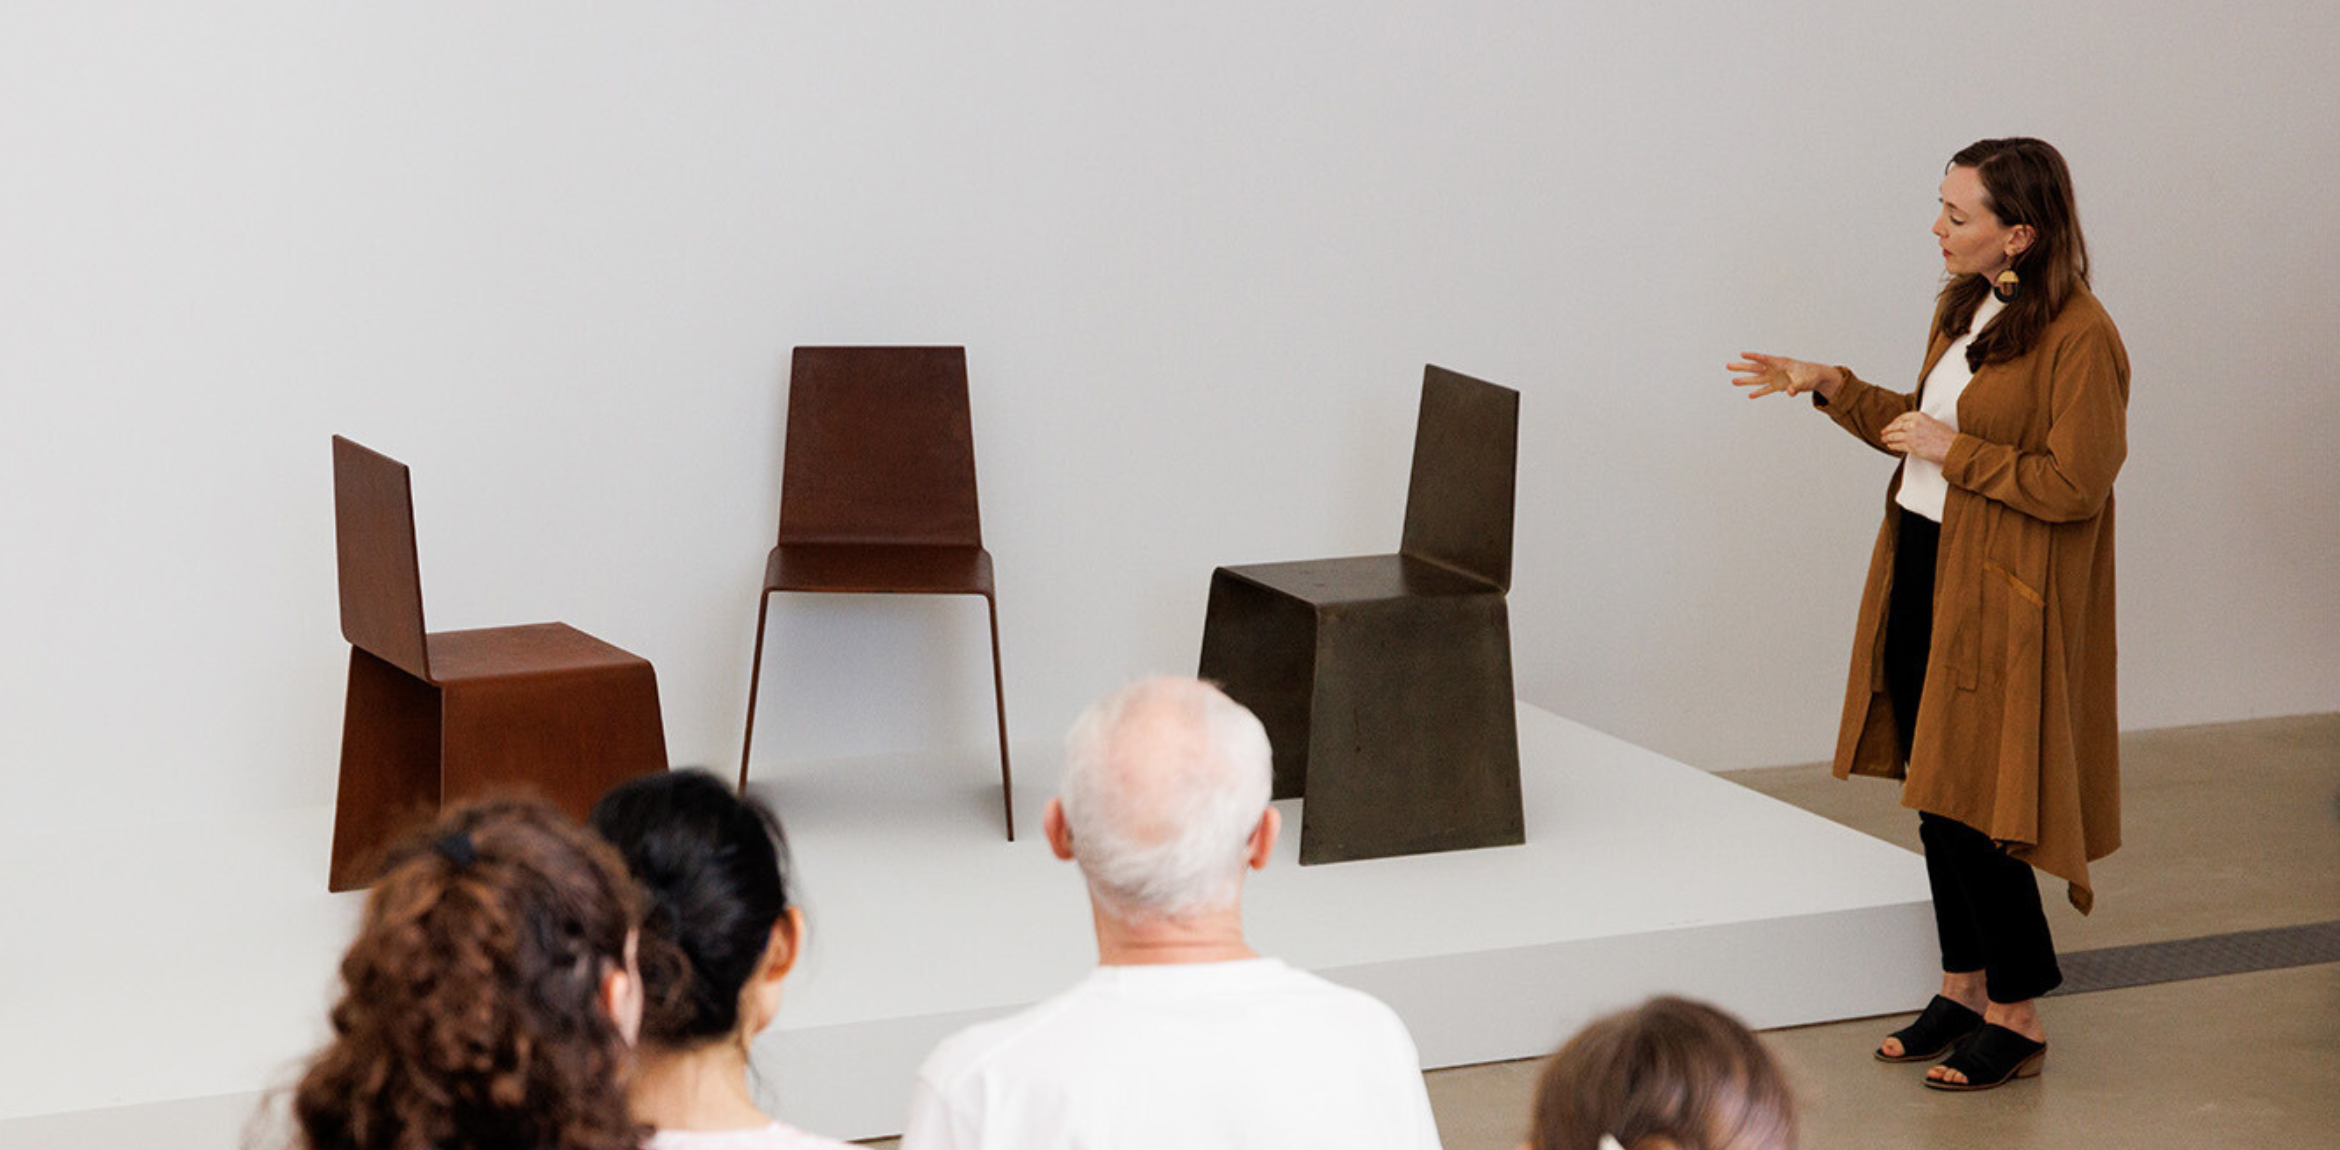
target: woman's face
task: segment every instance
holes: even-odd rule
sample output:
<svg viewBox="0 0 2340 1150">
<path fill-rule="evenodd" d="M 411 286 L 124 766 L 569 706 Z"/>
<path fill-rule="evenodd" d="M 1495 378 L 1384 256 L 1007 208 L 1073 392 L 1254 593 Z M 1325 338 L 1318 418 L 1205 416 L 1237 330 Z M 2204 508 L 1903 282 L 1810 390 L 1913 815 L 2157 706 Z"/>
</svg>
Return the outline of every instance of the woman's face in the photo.
<svg viewBox="0 0 2340 1150">
<path fill-rule="evenodd" d="M 2014 257 L 2030 245 L 2032 232 L 2028 226 L 2008 227 L 1988 205 L 1988 197 L 1975 167 L 1953 166 L 1947 171 L 1940 187 L 1940 209 L 1932 229 L 1940 244 L 1946 270 L 1951 276 L 1980 275 L 1990 278 L 2011 266 Z"/>
</svg>

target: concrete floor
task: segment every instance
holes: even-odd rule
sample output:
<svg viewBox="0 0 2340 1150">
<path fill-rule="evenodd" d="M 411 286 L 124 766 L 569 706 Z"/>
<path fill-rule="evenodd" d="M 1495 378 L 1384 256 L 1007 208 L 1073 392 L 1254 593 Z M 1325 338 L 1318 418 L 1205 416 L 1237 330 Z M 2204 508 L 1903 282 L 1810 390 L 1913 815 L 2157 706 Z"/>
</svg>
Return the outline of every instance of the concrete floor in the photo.
<svg viewBox="0 0 2340 1150">
<path fill-rule="evenodd" d="M 1867 1053 L 1878 1038 L 1912 1014 L 1768 1032 L 1764 1037 L 1789 1067 L 1799 1095 L 1804 1147 L 1871 1146 L 2029 1148 L 2330 1146 L 2340 1128 L 2340 963 L 2056 997 L 2043 1005 L 2052 1051 L 2045 1075 L 1986 1093 L 1956 1096 L 1922 1088 L 1923 1067 L 1879 1064 Z M 2132 733 L 2123 738 L 2125 844 L 2095 868 L 2097 911 L 2086 918 L 2071 910 L 2058 883 L 2042 884 L 2060 950 L 2072 951 L 2340 919 L 2340 713 Z M 1539 1065 L 1532 1060 L 1431 1071 L 1428 1088 L 1447 1150 L 1510 1150 L 1520 1142 Z M 1916 820 L 1887 781 L 1832 779 L 1823 764 L 1734 772 L 1726 778 L 1916 851 Z"/>
<path fill-rule="evenodd" d="M 2052 1050 L 2045 1075 L 1982 1094 L 1955 1095 L 1922 1088 L 1923 1066 L 1889 1066 L 1867 1056 L 1874 1042 L 1913 1014 L 1769 1032 L 1764 1037 L 1787 1063 L 1798 1088 L 1805 1147 L 1869 1146 L 2030 1148 L 2330 1146 L 2340 1137 L 2340 963 L 2052 998 L 2043 1005 Z M 2070 951 L 2340 919 L 2340 714 L 2131 733 L 2123 741 L 2125 843 L 2095 867 L 2097 910 L 2086 918 L 2073 911 L 2054 882 L 2042 886 L 2059 949 Z M 1431 1072 L 1430 1090 L 1448 1150 L 1509 1150 L 1520 1142 L 1538 1065 L 1518 1062 Z M 1890 782 L 1832 779 L 1823 764 L 1736 772 L 1727 778 L 1916 851 L 1916 822 Z"/>
</svg>

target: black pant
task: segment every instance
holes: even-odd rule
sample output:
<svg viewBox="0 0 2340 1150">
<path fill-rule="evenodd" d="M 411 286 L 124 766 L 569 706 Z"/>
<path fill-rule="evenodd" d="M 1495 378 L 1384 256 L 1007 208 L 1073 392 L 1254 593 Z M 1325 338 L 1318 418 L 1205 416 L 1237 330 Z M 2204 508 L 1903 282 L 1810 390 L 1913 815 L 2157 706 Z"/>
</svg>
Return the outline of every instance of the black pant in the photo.
<svg viewBox="0 0 2340 1150">
<path fill-rule="evenodd" d="M 2004 1004 L 2030 1000 L 2061 984 L 2061 975 L 2031 866 L 2010 856 L 1984 833 L 1950 818 L 1921 811 L 1920 824 L 1945 973 L 1984 972 L 1989 1000 Z M 1904 759 L 1909 757 L 1920 704 L 1930 642 L 1939 524 L 1903 509 L 1900 519 L 1884 655 L 1887 684 Z"/>
</svg>

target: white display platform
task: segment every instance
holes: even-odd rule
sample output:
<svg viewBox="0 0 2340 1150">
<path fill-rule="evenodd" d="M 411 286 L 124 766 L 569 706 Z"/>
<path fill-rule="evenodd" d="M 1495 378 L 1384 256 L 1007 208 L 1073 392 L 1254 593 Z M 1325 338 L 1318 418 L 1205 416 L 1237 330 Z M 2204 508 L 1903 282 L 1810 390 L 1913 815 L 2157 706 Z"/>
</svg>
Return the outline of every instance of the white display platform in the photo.
<svg viewBox="0 0 2340 1150">
<path fill-rule="evenodd" d="M 1936 976 L 1923 862 L 1908 852 L 1525 704 L 1519 714 L 1528 841 L 1524 846 L 1302 868 L 1296 864 L 1299 803 L 1288 803 L 1276 860 L 1247 886 L 1247 922 L 1255 947 L 1382 997 L 1407 1020 L 1428 1068 L 1541 1055 L 1592 1014 L 1662 991 L 1708 998 L 1763 1028 L 1888 1013 L 1922 1003 Z M 263 1091 L 287 1084 L 321 1037 L 336 964 L 362 897 L 323 891 L 330 811 L 313 808 L 249 816 L 226 826 L 69 827 L 0 845 L 0 1147 L 118 1145 L 131 1129 L 171 1130 L 173 1146 L 229 1146 Z M 1041 999 L 1079 978 L 1095 959 L 1081 880 L 1039 838 L 1039 811 L 1054 787 L 1055 754 L 1025 747 L 1018 761 L 1017 843 L 1001 839 L 995 760 L 966 756 L 758 766 L 754 788 L 778 806 L 789 826 L 813 936 L 775 1027 L 755 1047 L 762 1089 L 795 1124 L 857 1139 L 897 1133 L 916 1064 L 948 1032 Z"/>
</svg>

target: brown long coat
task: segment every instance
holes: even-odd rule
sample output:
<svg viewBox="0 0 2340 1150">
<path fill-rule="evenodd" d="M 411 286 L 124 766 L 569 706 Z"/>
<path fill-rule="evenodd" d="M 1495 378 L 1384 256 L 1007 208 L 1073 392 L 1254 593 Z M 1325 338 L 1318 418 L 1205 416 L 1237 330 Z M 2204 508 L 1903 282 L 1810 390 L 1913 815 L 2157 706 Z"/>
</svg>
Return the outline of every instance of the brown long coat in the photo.
<svg viewBox="0 0 2340 1150">
<path fill-rule="evenodd" d="M 2085 914 L 2094 902 L 2086 865 L 2120 845 L 2114 606 L 2114 480 L 2124 460 L 2129 366 L 2117 329 L 2094 296 L 2083 290 L 2063 308 L 2028 354 L 1977 371 L 1958 401 L 1959 432 L 1942 465 L 1949 489 L 1943 516 L 1929 659 L 1909 763 L 1901 763 L 1882 655 L 1897 536 L 1893 478 L 1860 609 L 1833 773 L 1906 778 L 1901 802 L 1978 828 L 2039 869 L 2068 881 L 2070 901 Z M 1814 402 L 1844 428 L 1883 452 L 1880 433 L 1892 419 L 1916 407 L 1916 392 L 1895 394 L 1847 374 L 1834 402 Z M 1951 341 L 1935 334 L 1918 377 L 1922 382 Z"/>
</svg>

